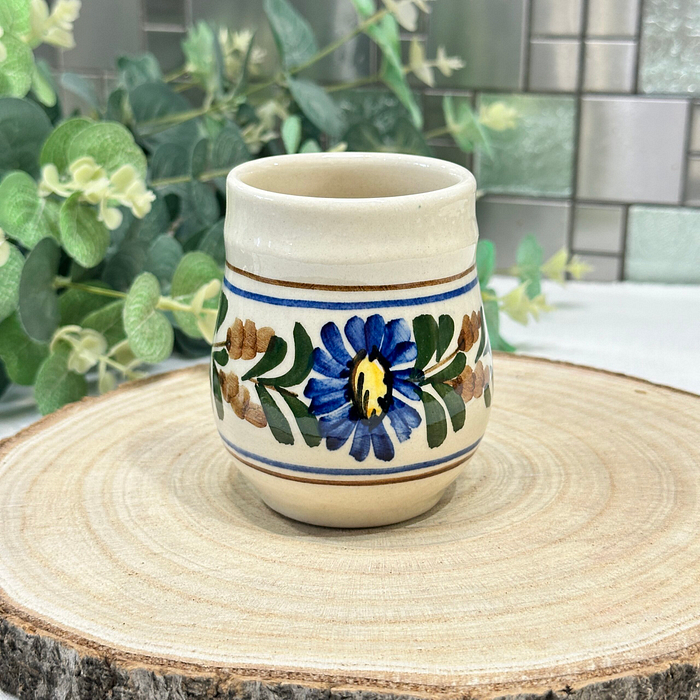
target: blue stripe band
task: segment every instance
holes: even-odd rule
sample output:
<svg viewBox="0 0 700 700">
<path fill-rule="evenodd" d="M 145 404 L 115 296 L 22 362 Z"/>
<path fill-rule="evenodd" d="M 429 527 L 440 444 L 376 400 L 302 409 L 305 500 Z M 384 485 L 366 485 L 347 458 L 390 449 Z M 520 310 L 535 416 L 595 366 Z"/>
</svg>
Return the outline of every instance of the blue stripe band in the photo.
<svg viewBox="0 0 700 700">
<path fill-rule="evenodd" d="M 297 465 L 266 458 L 248 451 L 232 443 L 219 431 L 222 440 L 231 448 L 243 456 L 273 467 L 301 473 L 320 474 L 334 476 L 360 476 L 383 475 L 414 471 L 446 463 L 465 455 L 474 450 L 479 444 L 482 438 L 466 448 L 442 458 L 402 466 L 383 468 L 346 469 L 335 469 Z"/>
<path fill-rule="evenodd" d="M 224 286 L 230 291 L 238 296 L 259 302 L 279 306 L 310 308 L 332 310 L 355 310 L 413 306 L 443 301 L 463 295 L 475 287 L 478 281 L 476 274 L 473 279 L 462 287 L 442 293 L 421 297 L 417 297 L 406 299 L 391 299 L 371 301 L 360 301 L 334 302 L 299 299 L 289 299 L 271 296 L 248 291 L 235 286 L 230 281 L 224 277 Z"/>
</svg>

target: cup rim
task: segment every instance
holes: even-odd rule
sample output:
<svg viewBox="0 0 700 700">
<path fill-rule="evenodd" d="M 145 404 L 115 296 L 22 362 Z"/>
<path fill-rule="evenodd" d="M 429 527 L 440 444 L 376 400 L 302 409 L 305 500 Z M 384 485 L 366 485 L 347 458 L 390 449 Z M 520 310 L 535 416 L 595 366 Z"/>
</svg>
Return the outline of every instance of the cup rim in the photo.
<svg viewBox="0 0 700 700">
<path fill-rule="evenodd" d="M 227 176 L 227 187 L 241 194 L 282 204 L 310 207 L 344 206 L 359 207 L 404 206 L 411 203 L 421 204 L 473 196 L 476 192 L 476 181 L 473 174 L 466 168 L 455 163 L 431 157 L 408 154 L 369 152 L 324 153 L 288 154 L 253 159 L 234 167 Z M 316 163 L 326 165 L 330 162 L 346 165 L 362 162 L 390 166 L 420 167 L 433 172 L 440 171 L 455 178 L 455 182 L 444 187 L 429 189 L 423 192 L 372 197 L 331 197 L 283 193 L 248 184 L 242 178 L 248 174 L 262 172 L 279 167 L 292 167 L 295 163 L 307 165 Z"/>
</svg>

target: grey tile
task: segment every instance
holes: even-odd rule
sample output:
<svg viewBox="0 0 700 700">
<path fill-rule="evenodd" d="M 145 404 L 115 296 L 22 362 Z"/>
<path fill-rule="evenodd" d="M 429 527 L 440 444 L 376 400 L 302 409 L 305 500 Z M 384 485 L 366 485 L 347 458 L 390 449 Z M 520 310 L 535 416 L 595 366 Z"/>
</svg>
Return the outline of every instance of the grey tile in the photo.
<svg viewBox="0 0 700 700">
<path fill-rule="evenodd" d="M 47 44 L 41 44 L 33 50 L 36 59 L 42 59 L 46 61 L 51 68 L 60 69 L 60 51 L 54 46 Z"/>
<path fill-rule="evenodd" d="M 641 91 L 649 93 L 668 93 L 681 94 L 696 93 L 700 91 L 700 61 L 697 57 L 700 53 L 700 6 L 697 0 L 645 0 L 644 6 L 641 41 L 640 81 Z"/>
<path fill-rule="evenodd" d="M 608 41 L 588 40 L 586 44 L 583 90 L 589 92 L 632 92 L 634 88 L 637 44 L 632 41 Z"/>
<path fill-rule="evenodd" d="M 640 7 L 640 0 L 588 0 L 588 13 L 587 32 L 588 36 L 636 36 Z"/>
<path fill-rule="evenodd" d="M 687 175 L 685 199 L 685 204 L 700 206 L 700 157 L 689 157 L 687 167 Z"/>
<path fill-rule="evenodd" d="M 496 244 L 498 258 L 497 263 L 499 268 L 515 265 L 517 248 L 522 238 L 533 233 L 543 249 L 545 260 L 567 244 L 567 230 L 570 205 L 564 202 L 554 202 L 486 196 L 477 202 L 477 217 L 481 238 L 491 240 Z"/>
<path fill-rule="evenodd" d="M 173 32 L 146 32 L 146 39 L 147 50 L 154 54 L 158 60 L 164 73 L 170 72 L 179 68 L 184 64 L 185 59 L 181 47 L 181 43 L 185 37 L 185 33 Z"/>
<path fill-rule="evenodd" d="M 583 262 L 589 265 L 592 269 L 585 274 L 584 280 L 594 282 L 610 282 L 619 280 L 621 276 L 621 257 L 581 254 L 576 256 Z"/>
<path fill-rule="evenodd" d="M 530 46 L 530 64 L 529 89 L 533 90 L 574 92 L 577 85 L 580 44 L 579 40 L 553 39 L 532 39 Z"/>
<path fill-rule="evenodd" d="M 81 7 L 79 17 L 74 26 L 75 48 L 63 53 L 63 64 L 65 69 L 71 71 L 114 70 L 116 58 L 121 55 L 137 53 L 143 50 L 140 26 L 140 0 L 121 0 L 117 2 L 84 2 Z"/>
<path fill-rule="evenodd" d="M 456 99 L 461 100 L 467 98 L 471 100 L 473 97 L 473 93 L 465 92 L 443 91 L 437 92 L 429 91 L 423 93 L 422 100 L 423 114 L 424 122 L 423 131 L 428 131 L 443 127 L 445 123 L 443 108 L 443 100 L 445 95 L 454 94 Z"/>
<path fill-rule="evenodd" d="M 68 115 L 76 111 L 85 115 L 93 115 L 95 111 L 91 101 L 84 99 L 76 93 L 61 86 L 60 78 L 57 78 L 60 93 L 63 112 Z M 81 74 L 81 77 L 85 82 L 89 89 L 91 88 L 98 102 L 103 102 L 103 95 L 104 89 L 102 76 L 98 75 L 87 75 Z"/>
<path fill-rule="evenodd" d="M 263 9 L 263 3 L 246 0 L 197 0 L 193 4 L 193 20 L 203 19 L 228 28 L 233 31 L 240 31 L 244 29 L 257 30 L 255 38 L 256 44 L 267 51 L 267 58 L 263 66 L 263 70 L 272 70 L 278 65 L 277 52 Z M 292 0 L 292 4 L 311 24 L 320 47 L 324 46 L 347 33 L 349 28 L 357 24 L 356 14 L 351 3 L 344 0 L 325 0 L 321 9 L 318 0 Z M 303 74 L 308 77 L 324 82 L 340 82 L 352 80 L 369 74 L 369 38 L 363 35 L 344 45 Z"/>
<path fill-rule="evenodd" d="M 533 0 L 531 34 L 538 34 L 568 36 L 574 36 L 579 34 L 581 30 L 581 19 L 582 5 L 581 0 Z"/>
<path fill-rule="evenodd" d="M 437 2 L 432 5 L 429 25 L 428 50 L 430 55 L 434 55 L 439 45 L 445 45 L 448 55 L 459 55 L 465 62 L 465 67 L 449 77 L 437 76 L 437 85 L 452 87 L 503 89 L 517 89 L 521 88 L 523 43 L 525 20 L 525 0 L 460 0 L 456 2 Z"/>
<path fill-rule="evenodd" d="M 692 111 L 692 127 L 690 139 L 690 150 L 693 152 L 700 152 L 700 104 L 694 104 Z"/>
<path fill-rule="evenodd" d="M 608 201 L 674 203 L 680 202 L 686 124 L 689 110 L 687 101 L 654 99 L 637 97 L 585 97 L 582 102 L 578 176 L 578 197 Z"/>
<path fill-rule="evenodd" d="M 622 253 L 623 234 L 624 208 L 620 206 L 577 204 L 574 210 L 574 226 L 573 249 L 595 252 Z"/>
<path fill-rule="evenodd" d="M 626 279 L 642 281 L 688 283 L 700 283 L 700 210 L 675 207 L 647 207 L 639 206 L 630 208 L 628 228 L 625 273 Z"/>
<path fill-rule="evenodd" d="M 181 25 L 185 23 L 185 9 L 184 0 L 143 0 L 145 19 L 148 22 L 174 24 L 179 24 Z"/>
</svg>

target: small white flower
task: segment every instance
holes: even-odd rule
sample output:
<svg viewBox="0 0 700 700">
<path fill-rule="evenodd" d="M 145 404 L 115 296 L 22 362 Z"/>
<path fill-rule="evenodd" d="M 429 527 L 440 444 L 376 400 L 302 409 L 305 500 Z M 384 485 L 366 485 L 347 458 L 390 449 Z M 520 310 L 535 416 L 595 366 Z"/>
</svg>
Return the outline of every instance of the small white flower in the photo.
<svg viewBox="0 0 700 700">
<path fill-rule="evenodd" d="M 403 28 L 411 32 L 417 31 L 418 10 L 414 4 L 414 0 L 384 0 L 384 4 L 387 9 L 394 17 Z"/>
<path fill-rule="evenodd" d="M 58 0 L 54 6 L 53 11 L 49 13 L 49 9 L 45 0 L 31 0 L 30 11 L 30 19 L 31 31 L 28 39 L 30 44 L 37 45 L 44 42 L 58 46 L 65 49 L 71 49 L 75 47 L 75 43 L 73 35 L 73 22 L 78 18 L 81 5 L 80 0 Z"/>
<path fill-rule="evenodd" d="M 115 230 L 121 225 L 123 218 L 122 212 L 118 208 L 109 206 L 107 198 L 104 198 L 99 201 L 98 214 L 98 220 L 102 221 L 109 230 Z"/>
<path fill-rule="evenodd" d="M 242 53 L 246 53 L 247 51 L 253 36 L 251 30 L 244 30 L 240 32 L 234 32 L 231 36 L 231 46 L 233 50 Z"/>
<path fill-rule="evenodd" d="M 116 378 L 113 373 L 109 372 L 105 362 L 101 361 L 98 368 L 98 389 L 101 394 L 107 393 L 116 387 Z"/>
<path fill-rule="evenodd" d="M 435 63 L 435 65 L 442 74 L 448 77 L 452 75 L 453 71 L 459 70 L 465 66 L 464 60 L 456 56 L 450 57 L 446 55 L 445 47 L 439 45 L 437 52 Z"/>
<path fill-rule="evenodd" d="M 137 218 L 142 218 L 151 210 L 151 204 L 155 199 L 155 194 L 146 188 L 145 184 L 133 166 L 126 164 L 113 173 L 110 179 L 111 187 L 109 196 L 125 206 L 129 207 Z"/>
<path fill-rule="evenodd" d="M 67 365 L 69 369 L 80 374 L 84 374 L 92 368 L 106 352 L 108 345 L 106 340 L 103 335 L 98 332 L 91 329 L 82 329 L 77 340 L 72 342 L 73 348 L 69 356 Z"/>
<path fill-rule="evenodd" d="M 479 121 L 486 127 L 496 131 L 503 131 L 509 129 L 515 128 L 517 121 L 517 109 L 507 106 L 504 102 L 498 101 L 487 106 L 482 104 L 479 113 Z"/>
<path fill-rule="evenodd" d="M 426 60 L 424 48 L 421 42 L 414 38 L 411 42 L 409 52 L 409 66 L 412 72 L 423 82 L 432 87 L 434 86 L 434 76 L 432 68 Z"/>
<path fill-rule="evenodd" d="M 42 176 L 38 190 L 39 195 L 45 197 L 53 193 L 63 197 L 69 197 L 73 192 L 68 183 L 62 183 L 60 179 L 57 167 L 53 164 L 48 164 L 42 167 Z"/>
<path fill-rule="evenodd" d="M 4 232 L 0 227 L 0 268 L 4 266 L 8 260 L 10 256 L 11 250 L 11 244 L 7 240 L 5 236 Z"/>
</svg>

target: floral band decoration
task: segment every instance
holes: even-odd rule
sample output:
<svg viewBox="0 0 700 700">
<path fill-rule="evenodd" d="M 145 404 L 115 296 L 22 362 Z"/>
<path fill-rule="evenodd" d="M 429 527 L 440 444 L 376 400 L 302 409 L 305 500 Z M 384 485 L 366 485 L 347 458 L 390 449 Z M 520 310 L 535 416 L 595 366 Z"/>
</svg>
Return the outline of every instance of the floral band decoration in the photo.
<svg viewBox="0 0 700 700">
<path fill-rule="evenodd" d="M 467 402 L 483 397 L 486 407 L 491 405 L 492 383 L 489 367 L 480 360 L 489 349 L 481 309 L 463 317 L 455 349 L 447 354 L 455 335 L 455 322 L 448 314 L 436 319 L 427 313 L 413 318 L 412 329 L 403 317 L 387 321 L 377 313 L 364 320 L 356 315 L 348 320 L 342 331 L 331 321 L 321 328 L 322 347 L 315 347 L 303 326 L 297 322 L 293 329 L 294 353 L 292 368 L 277 377 L 269 376 L 287 357 L 288 344 L 269 327 L 257 328 L 255 322 L 237 318 L 227 330 L 226 339 L 214 344 L 211 377 L 217 415 L 223 420 L 225 403 L 229 404 L 236 416 L 260 428 L 268 427 L 278 443 L 293 445 L 296 434 L 277 403 L 282 400 L 293 414 L 300 435 L 309 447 L 316 447 L 324 441 L 328 450 L 337 450 L 351 440 L 350 454 L 358 461 L 364 461 L 372 450 L 377 459 L 390 462 L 396 454 L 388 426 L 398 442 L 406 442 L 425 419 L 428 446 L 436 449 L 448 435 L 448 418 L 455 433 L 465 425 Z M 260 354 L 260 359 L 241 376 L 228 367 L 231 360 L 253 360 Z M 227 297 L 222 295 L 216 331 L 221 327 L 228 310 Z M 473 369 L 467 363 L 466 353 L 478 343 Z M 259 403 L 253 402 L 247 382 L 254 387 Z M 312 370 L 319 376 L 308 378 Z"/>
</svg>

